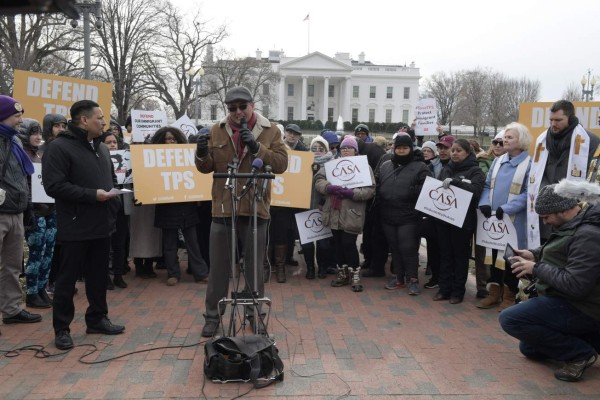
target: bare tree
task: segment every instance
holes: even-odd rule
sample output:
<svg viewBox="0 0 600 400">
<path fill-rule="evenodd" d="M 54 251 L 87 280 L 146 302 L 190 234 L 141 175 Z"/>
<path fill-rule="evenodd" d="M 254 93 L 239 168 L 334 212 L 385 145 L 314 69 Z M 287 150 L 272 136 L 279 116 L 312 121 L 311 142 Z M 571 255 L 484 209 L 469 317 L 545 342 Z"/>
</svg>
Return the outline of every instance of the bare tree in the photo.
<svg viewBox="0 0 600 400">
<path fill-rule="evenodd" d="M 147 69 L 147 81 L 156 93 L 158 98 L 173 110 L 175 117 L 179 118 L 189 109 L 193 102 L 195 82 L 199 77 L 199 62 L 204 54 L 207 46 L 221 42 L 227 36 L 225 24 L 212 30 L 208 27 L 207 22 L 201 20 L 199 13 L 195 14 L 189 24 L 182 14 L 168 1 L 160 12 L 160 16 L 166 23 L 157 31 L 158 41 L 153 48 L 152 57 L 146 65 Z"/>
<path fill-rule="evenodd" d="M 65 25 L 66 18 L 59 14 L 23 14 L 14 16 L 0 15 L 0 93 L 11 93 L 12 91 L 14 69 L 65 75 L 74 70 L 75 66 L 70 59 L 77 48 L 72 44 L 77 42 L 76 37 L 77 33 Z"/>
<path fill-rule="evenodd" d="M 508 122 L 518 121 L 519 115 L 520 104 L 527 102 L 536 102 L 539 100 L 540 82 L 530 80 L 525 77 L 518 79 L 510 79 L 508 83 L 507 90 L 508 94 L 507 99 L 508 103 L 507 110 Z"/>
<path fill-rule="evenodd" d="M 572 102 L 575 102 L 582 101 L 582 92 L 581 85 L 580 85 L 575 82 L 571 82 L 563 92 L 561 99 L 568 100 Z"/>
<path fill-rule="evenodd" d="M 97 35 L 92 35 L 93 45 L 100 63 L 96 67 L 95 75 L 113 83 L 113 102 L 117 111 L 117 121 L 123 125 L 133 105 L 133 101 L 141 102 L 152 95 L 150 88 L 143 79 L 146 71 L 145 64 L 149 63 L 150 49 L 157 41 L 157 31 L 162 24 L 159 13 L 163 3 L 158 0 L 103 0 L 102 18 L 103 24 Z"/>
<path fill-rule="evenodd" d="M 496 134 L 499 126 L 505 126 L 510 120 L 508 113 L 508 109 L 509 103 L 508 98 L 509 94 L 508 91 L 509 81 L 502 73 L 490 73 L 489 78 L 489 99 L 488 108 L 489 124 L 494 127 L 494 134 Z"/>
<path fill-rule="evenodd" d="M 459 102 L 461 90 L 462 76 L 462 72 L 452 72 L 448 74 L 444 72 L 439 72 L 434 74 L 426 83 L 426 87 L 427 95 L 436 99 L 438 110 L 439 122 L 443 125 L 448 124 L 451 131 L 453 121 Z"/>
<path fill-rule="evenodd" d="M 264 112 L 265 106 L 275 103 L 276 99 L 275 88 L 279 81 L 279 76 L 273 69 L 270 63 L 265 60 L 249 57 L 236 59 L 233 52 L 223 49 L 218 49 L 215 62 L 208 66 L 207 88 L 207 92 L 212 100 L 218 102 L 221 106 L 223 111 L 226 112 L 224 100 L 225 94 L 230 88 L 237 86 L 245 86 L 252 94 L 258 110 Z"/>
<path fill-rule="evenodd" d="M 474 127 L 474 135 L 483 133 L 486 124 L 489 118 L 489 106 L 490 80 L 490 70 L 475 69 L 464 72 L 463 77 L 463 82 L 461 94 L 460 106 L 461 115 L 466 123 Z"/>
</svg>

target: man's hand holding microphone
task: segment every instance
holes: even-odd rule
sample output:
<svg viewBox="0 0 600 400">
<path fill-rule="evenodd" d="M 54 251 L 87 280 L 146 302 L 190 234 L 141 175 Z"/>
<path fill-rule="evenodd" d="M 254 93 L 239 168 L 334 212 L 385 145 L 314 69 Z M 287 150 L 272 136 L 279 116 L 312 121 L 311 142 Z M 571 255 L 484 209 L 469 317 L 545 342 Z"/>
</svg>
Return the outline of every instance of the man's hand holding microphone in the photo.
<svg viewBox="0 0 600 400">
<path fill-rule="evenodd" d="M 197 142 L 196 157 L 200 159 L 206 157 L 208 154 L 208 141 L 210 138 L 210 133 L 198 136 Z"/>
<path fill-rule="evenodd" d="M 256 141 L 251 130 L 247 126 L 247 122 L 245 118 L 241 118 L 241 128 L 239 132 L 240 138 L 244 145 L 247 147 L 251 154 L 255 154 L 258 153 L 260 145 Z"/>
</svg>

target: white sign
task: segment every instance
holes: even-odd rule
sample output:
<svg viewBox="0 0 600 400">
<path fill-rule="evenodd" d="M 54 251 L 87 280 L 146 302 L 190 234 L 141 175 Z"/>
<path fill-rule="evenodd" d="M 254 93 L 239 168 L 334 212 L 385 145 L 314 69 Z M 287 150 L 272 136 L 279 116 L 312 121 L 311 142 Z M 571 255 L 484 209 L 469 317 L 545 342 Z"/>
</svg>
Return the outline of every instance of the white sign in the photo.
<svg viewBox="0 0 600 400">
<path fill-rule="evenodd" d="M 479 209 L 477 212 L 476 244 L 485 247 L 504 251 L 507 243 L 510 243 L 512 247 L 516 249 L 518 243 L 516 230 L 512 221 L 506 214 L 502 220 L 498 220 L 494 214 L 490 218 L 486 218 Z"/>
<path fill-rule="evenodd" d="M 55 199 L 47 195 L 44 189 L 42 179 L 42 163 L 33 163 L 34 168 L 34 172 L 31 177 L 32 201 L 34 203 L 55 203 Z"/>
<path fill-rule="evenodd" d="M 451 185 L 448 189 L 444 189 L 441 181 L 428 176 L 424 183 L 415 207 L 415 209 L 441 220 L 462 228 L 473 193 Z"/>
<path fill-rule="evenodd" d="M 437 127 L 437 109 L 436 100 L 433 98 L 428 98 L 419 100 L 416 107 L 416 121 L 415 134 L 416 136 L 433 135 L 437 135 L 436 129 Z"/>
<path fill-rule="evenodd" d="M 190 135 L 194 135 L 198 132 L 195 126 L 191 120 L 187 115 L 188 114 L 184 114 L 184 115 L 174 122 L 171 126 L 175 127 L 179 129 L 185 134 L 186 138 L 189 138 Z"/>
<path fill-rule="evenodd" d="M 110 153 L 111 160 L 113 163 L 114 169 L 117 179 L 117 184 L 133 183 L 131 172 L 132 172 L 131 165 L 131 159 L 129 150 L 111 150 Z"/>
<path fill-rule="evenodd" d="M 367 156 L 353 156 L 351 157 L 345 157 L 331 160 L 324 164 L 327 181 L 334 185 L 342 186 L 348 188 L 353 188 L 364 187 L 373 185 L 369 166 Z"/>
<path fill-rule="evenodd" d="M 323 225 L 322 219 L 323 220 L 321 211 L 317 209 L 307 211 L 295 214 L 295 216 L 299 234 L 300 243 L 304 244 L 322 239 L 327 238 L 332 236 L 331 230 Z"/>
<path fill-rule="evenodd" d="M 143 143 L 146 138 L 152 137 L 157 130 L 167 125 L 167 118 L 166 111 L 161 111 L 131 110 L 132 124 L 132 142 Z"/>
</svg>

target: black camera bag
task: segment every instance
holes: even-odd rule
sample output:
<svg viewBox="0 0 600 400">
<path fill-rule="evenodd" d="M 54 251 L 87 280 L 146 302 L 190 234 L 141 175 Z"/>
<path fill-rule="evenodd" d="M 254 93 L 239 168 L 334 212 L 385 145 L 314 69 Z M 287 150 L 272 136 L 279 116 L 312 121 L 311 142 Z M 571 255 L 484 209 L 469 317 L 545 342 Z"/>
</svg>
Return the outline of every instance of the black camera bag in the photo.
<svg viewBox="0 0 600 400">
<path fill-rule="evenodd" d="M 206 377 L 214 381 L 239 381 L 252 382 L 256 388 L 264 387 L 275 381 L 283 381 L 284 376 L 283 369 L 283 363 L 280 358 L 274 340 L 262 335 L 248 335 L 248 336 L 212 338 L 205 343 L 205 350 L 204 373 Z M 264 385 L 256 382 L 261 378 L 268 380 Z"/>
</svg>

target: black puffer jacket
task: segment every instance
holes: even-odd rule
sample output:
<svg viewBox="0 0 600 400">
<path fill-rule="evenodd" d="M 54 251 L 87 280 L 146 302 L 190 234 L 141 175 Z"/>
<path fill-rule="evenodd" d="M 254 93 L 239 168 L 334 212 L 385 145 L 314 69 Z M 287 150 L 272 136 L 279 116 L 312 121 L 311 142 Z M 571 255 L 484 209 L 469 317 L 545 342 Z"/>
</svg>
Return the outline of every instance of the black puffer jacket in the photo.
<svg viewBox="0 0 600 400">
<path fill-rule="evenodd" d="M 96 200 L 96 189 L 102 189 L 108 192 L 117 184 L 113 166 L 108 149 L 98 137 L 93 140 L 94 149 L 87 140 L 87 132 L 70 123 L 68 128 L 49 144 L 42 158 L 42 177 L 47 195 L 55 198 L 57 215 L 57 241 L 76 241 L 89 240 L 108 237 L 114 231 L 116 215 L 121 203 L 119 197 L 106 201 L 100 202 Z"/>
<path fill-rule="evenodd" d="M 451 185 L 452 185 L 473 193 L 465 220 L 463 224 L 463 228 L 470 229 L 474 229 L 476 225 L 476 210 L 485 182 L 485 176 L 478 163 L 475 154 L 471 152 L 464 161 L 460 163 L 448 162 L 443 168 L 440 174 L 439 180 L 443 181 L 447 178 L 453 178 Z"/>
<path fill-rule="evenodd" d="M 377 179 L 377 189 L 376 200 L 380 208 L 380 213 L 382 220 L 389 224 L 397 225 L 408 224 L 416 224 L 420 219 L 420 212 L 414 209 L 423 184 L 427 176 L 432 176 L 431 171 L 425 163 L 421 153 L 419 151 L 408 164 L 404 165 L 396 164 L 391 160 L 383 161 L 379 168 Z"/>
</svg>

